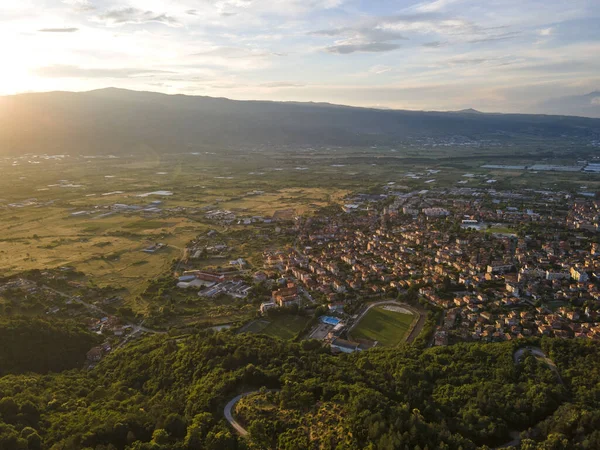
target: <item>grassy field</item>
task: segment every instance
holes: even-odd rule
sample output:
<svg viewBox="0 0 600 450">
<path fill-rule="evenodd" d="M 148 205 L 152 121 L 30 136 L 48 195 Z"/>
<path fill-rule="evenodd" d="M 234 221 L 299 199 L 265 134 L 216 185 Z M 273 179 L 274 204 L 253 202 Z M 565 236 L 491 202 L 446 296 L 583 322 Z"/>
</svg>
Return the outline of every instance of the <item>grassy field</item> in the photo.
<svg viewBox="0 0 600 450">
<path fill-rule="evenodd" d="M 265 334 L 270 336 L 279 338 L 285 340 L 292 339 L 301 331 L 302 331 L 310 319 L 309 317 L 293 315 L 283 315 L 277 317 L 257 320 L 248 325 L 244 330 L 245 332 Z"/>
<path fill-rule="evenodd" d="M 496 190 L 506 186 L 580 190 L 584 184 L 587 190 L 600 190 L 600 179 L 597 175 L 578 173 L 533 173 L 482 169 L 480 165 L 488 163 L 514 163 L 522 160 L 514 149 L 505 150 L 507 160 L 498 160 L 496 147 L 478 149 L 476 156 L 449 158 L 465 154 L 461 149 L 427 148 L 427 159 L 420 148 L 326 148 L 308 149 L 268 149 L 230 153 L 216 149 L 212 152 L 163 156 L 152 153 L 117 158 L 68 156 L 55 158 L 25 156 L 0 159 L 0 274 L 9 275 L 32 269 L 43 269 L 69 265 L 83 272 L 99 286 L 110 285 L 126 289 L 125 300 L 132 303 L 144 291 L 149 280 L 169 272 L 172 261 L 180 257 L 187 242 L 214 229 L 223 235 L 222 242 L 230 248 L 227 259 L 242 257 L 255 266 L 261 265 L 263 250 L 282 248 L 289 244 L 289 235 L 273 232 L 275 227 L 255 224 L 249 227 L 216 224 L 205 219 L 203 211 L 211 209 L 231 209 L 241 218 L 256 215 L 272 215 L 276 210 L 292 209 L 299 214 L 310 213 L 319 207 L 341 202 L 346 193 L 358 191 L 379 192 L 385 187 L 400 191 L 446 187 L 489 187 L 488 178 L 497 179 Z M 142 253 L 142 249 L 155 242 L 163 242 L 169 246 L 155 254 Z M 139 208 L 147 208 L 153 202 L 163 211 L 159 214 L 142 214 Z M 201 267 L 225 264 L 227 260 L 199 260 Z M 225 316 L 212 308 L 207 315 L 211 320 L 225 320 Z M 137 211 L 115 209 L 118 204 L 132 206 Z M 144 312 L 145 305 L 133 305 L 135 312 Z M 277 324 L 269 331 L 278 335 Z M 173 195 L 160 195 L 157 191 L 167 191 Z M 187 311 L 186 320 L 197 312 Z"/>
<path fill-rule="evenodd" d="M 270 215 L 280 209 L 293 209 L 298 213 L 304 213 L 339 199 L 349 191 L 330 187 L 308 186 L 303 175 L 288 164 L 283 172 L 268 170 L 268 166 L 275 163 L 270 158 L 244 157 L 233 160 L 215 155 L 170 157 L 166 160 L 160 158 L 86 159 L 71 156 L 55 160 L 42 159 L 31 165 L 26 158 L 0 160 L 0 246 L 0 274 L 9 275 L 32 269 L 43 269 L 69 265 L 85 273 L 99 286 L 113 285 L 127 289 L 126 300 L 133 300 L 145 290 L 149 280 L 169 271 L 172 261 L 181 257 L 183 249 L 190 240 L 213 229 L 235 234 L 226 243 L 233 249 L 231 258 L 242 257 L 256 264 L 261 263 L 262 250 L 283 246 L 283 237 L 258 227 L 225 227 L 206 221 L 200 208 L 233 209 L 239 216 Z M 114 211 L 113 204 L 124 204 L 145 207 L 156 200 L 163 213 L 150 215 L 127 211 Z M 142 253 L 142 249 L 156 242 L 164 242 L 168 247 L 155 254 Z M 157 191 L 170 191 L 173 195 L 146 195 Z M 249 194 L 257 190 L 265 192 L 258 195 Z M 134 310 L 141 312 L 140 305 L 135 304 Z M 214 265 L 221 265 L 224 261 L 213 261 Z M 212 261 L 201 261 L 205 266 Z M 190 208 L 194 213 L 181 209 Z"/>
<path fill-rule="evenodd" d="M 411 324 L 415 317 L 414 315 L 385 310 L 380 307 L 376 307 L 370 309 L 357 326 L 352 330 L 352 339 L 364 339 L 374 341 L 378 341 L 378 345 L 385 346 L 395 346 L 404 341 Z"/>
<path fill-rule="evenodd" d="M 302 316 L 282 316 L 274 318 L 271 323 L 261 332 L 270 336 L 277 337 L 281 339 L 292 339 L 304 328 L 310 319 L 310 318 Z"/>
<path fill-rule="evenodd" d="M 488 233 L 511 234 L 516 234 L 516 230 L 505 226 L 493 226 L 492 228 L 482 230 Z"/>
</svg>

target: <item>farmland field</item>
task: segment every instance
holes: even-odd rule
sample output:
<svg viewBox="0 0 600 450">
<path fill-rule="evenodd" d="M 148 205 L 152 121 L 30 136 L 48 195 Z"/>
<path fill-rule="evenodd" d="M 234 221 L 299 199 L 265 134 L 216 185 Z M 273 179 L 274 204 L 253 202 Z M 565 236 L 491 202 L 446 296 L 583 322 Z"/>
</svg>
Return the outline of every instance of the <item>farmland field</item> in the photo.
<svg viewBox="0 0 600 450">
<path fill-rule="evenodd" d="M 399 344 L 404 341 L 412 323 L 415 318 L 413 314 L 406 314 L 390 310 L 383 309 L 382 307 L 375 307 L 370 309 L 360 322 L 352 331 L 352 338 L 369 340 L 378 342 L 378 345 L 385 346 L 394 346 Z"/>
<path fill-rule="evenodd" d="M 252 271 L 263 264 L 263 251 L 284 248 L 295 236 L 278 223 L 263 223 L 260 219 L 288 209 L 299 215 L 310 215 L 319 208 L 341 204 L 348 194 L 360 192 L 406 192 L 443 187 L 475 188 L 488 187 L 489 178 L 496 180 L 494 188 L 521 187 L 575 189 L 598 190 L 600 185 L 596 175 L 583 173 L 542 173 L 489 170 L 480 166 L 490 163 L 530 164 L 539 160 L 536 155 L 520 156 L 511 150 L 505 160 L 497 158 L 492 150 L 480 149 L 477 157 L 466 159 L 447 150 L 429 148 L 427 158 L 417 148 L 315 148 L 310 150 L 286 151 L 270 147 L 255 151 L 226 151 L 173 155 L 163 158 L 150 154 L 109 157 L 27 155 L 0 159 L 0 274 L 15 275 L 31 269 L 45 270 L 68 265 L 81 272 L 97 286 L 122 289 L 125 304 L 144 316 L 153 308 L 160 308 L 168 299 L 148 298 L 140 300 L 151 280 L 172 273 L 174 263 L 182 258 L 186 244 L 214 229 L 219 236 L 203 240 L 204 247 L 227 244 L 227 251 L 194 261 L 194 269 L 209 269 L 228 264 L 228 260 L 244 258 Z M 191 293 L 182 305 L 172 304 L 176 313 L 184 313 L 185 321 L 229 321 L 233 319 L 216 308 L 232 309 L 226 305 L 200 310 L 201 302 Z M 207 218 L 210 210 L 227 210 L 236 216 L 231 223 L 223 223 Z M 159 241 L 167 246 L 154 254 L 141 252 Z M 243 219 L 258 216 L 257 222 L 245 225 Z M 287 334 L 273 324 L 270 332 Z M 245 311 L 234 317 L 247 319 Z M 489 232 L 508 231 L 493 227 Z"/>
</svg>

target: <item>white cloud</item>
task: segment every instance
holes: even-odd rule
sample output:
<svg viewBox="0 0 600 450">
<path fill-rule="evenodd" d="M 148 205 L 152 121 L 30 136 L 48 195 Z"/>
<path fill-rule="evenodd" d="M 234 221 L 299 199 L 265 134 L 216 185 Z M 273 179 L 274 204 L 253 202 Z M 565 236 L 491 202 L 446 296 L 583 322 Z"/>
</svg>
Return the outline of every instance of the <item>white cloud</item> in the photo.
<svg viewBox="0 0 600 450">
<path fill-rule="evenodd" d="M 7 0 L 0 3 L 0 40 L 12 44 L 3 48 L 3 69 L 0 73 L 0 92 L 31 90 L 85 90 L 113 84 L 120 87 L 250 98 L 327 101 L 372 105 L 426 107 L 434 110 L 436 104 L 477 107 L 478 97 L 501 111 L 530 101 L 536 96 L 523 89 L 517 99 L 505 94 L 514 86 L 548 86 L 582 94 L 599 85 L 600 62 L 594 57 L 600 49 L 589 28 L 599 24 L 589 1 L 500 0 L 485 3 L 474 0 L 418 0 L 415 6 L 398 10 L 399 1 L 373 2 L 349 0 Z M 570 25 L 578 45 L 564 38 Z M 443 96 L 445 86 L 453 95 Z"/>
<path fill-rule="evenodd" d="M 414 7 L 414 10 L 422 12 L 436 12 L 445 9 L 449 5 L 455 3 L 460 0 L 434 0 L 436 1 L 421 3 Z"/>
<path fill-rule="evenodd" d="M 172 16 L 164 12 L 159 13 L 149 10 L 143 10 L 131 7 L 125 7 L 127 8 L 112 9 L 99 13 L 95 19 L 110 26 L 118 26 L 126 24 L 162 23 L 161 24 L 173 27 L 178 27 L 182 26 L 181 22 Z"/>
<path fill-rule="evenodd" d="M 388 72 L 389 72 L 393 69 L 391 67 L 384 65 L 378 65 L 370 67 L 368 72 L 372 74 L 378 74 L 376 75 L 382 74 Z"/>
<path fill-rule="evenodd" d="M 93 5 L 90 0 L 64 0 L 61 2 L 72 7 L 76 10 L 81 11 L 87 11 L 95 9 Z"/>
</svg>

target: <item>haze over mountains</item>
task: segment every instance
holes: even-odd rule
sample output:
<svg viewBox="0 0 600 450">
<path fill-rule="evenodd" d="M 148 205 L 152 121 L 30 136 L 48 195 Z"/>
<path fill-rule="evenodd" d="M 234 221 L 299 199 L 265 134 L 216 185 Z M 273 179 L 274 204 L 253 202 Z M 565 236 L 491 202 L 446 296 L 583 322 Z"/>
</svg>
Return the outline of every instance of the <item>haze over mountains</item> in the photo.
<svg viewBox="0 0 600 450">
<path fill-rule="evenodd" d="M 545 111 L 549 114 L 564 114 L 600 118 L 600 91 L 595 91 L 584 95 L 574 96 L 568 96 L 550 99 L 540 103 L 536 109 Z"/>
<path fill-rule="evenodd" d="M 136 151 L 177 152 L 193 151 L 211 146 L 230 147 L 270 145 L 332 145 L 351 146 L 400 143 L 415 140 L 461 136 L 475 140 L 481 139 L 508 142 L 521 139 L 592 140 L 600 137 L 600 120 L 580 117 L 515 114 L 486 114 L 473 110 L 453 112 L 432 112 L 368 109 L 317 103 L 289 103 L 254 101 L 237 101 L 220 98 L 162 94 L 110 88 L 80 93 L 64 92 L 37 93 L 0 97 L 0 154 L 38 153 L 105 154 L 131 153 Z"/>
</svg>

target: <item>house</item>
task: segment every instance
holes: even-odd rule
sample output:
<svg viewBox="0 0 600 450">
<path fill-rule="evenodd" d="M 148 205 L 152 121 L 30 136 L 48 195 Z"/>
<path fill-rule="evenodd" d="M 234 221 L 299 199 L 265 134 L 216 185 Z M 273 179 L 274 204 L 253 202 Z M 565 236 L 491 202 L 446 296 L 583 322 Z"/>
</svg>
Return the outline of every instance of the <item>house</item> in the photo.
<svg viewBox="0 0 600 450">
<path fill-rule="evenodd" d="M 298 288 L 294 283 L 288 282 L 287 286 L 272 292 L 272 299 L 275 303 L 281 307 L 286 307 L 290 306 L 294 304 L 299 304 Z"/>
<path fill-rule="evenodd" d="M 96 362 L 100 361 L 103 355 L 103 349 L 101 346 L 97 346 L 88 351 L 86 355 L 87 360 L 91 362 Z"/>
<path fill-rule="evenodd" d="M 270 309 L 277 307 L 277 304 L 274 302 L 265 302 L 260 305 L 260 313 L 263 314 L 264 314 Z"/>
<path fill-rule="evenodd" d="M 339 293 L 344 292 L 346 291 L 346 287 L 344 283 L 342 281 L 338 280 L 334 280 L 333 283 L 333 287 L 335 290 L 335 291 Z"/>
<path fill-rule="evenodd" d="M 334 312 L 343 312 L 344 307 L 344 303 L 340 302 L 335 302 L 337 303 L 332 303 L 328 305 L 328 307 L 329 311 Z"/>
<path fill-rule="evenodd" d="M 216 283 L 219 283 L 225 281 L 225 275 L 211 272 L 203 271 L 190 271 L 188 272 L 184 272 L 184 275 L 194 275 L 198 280 Z"/>
<path fill-rule="evenodd" d="M 446 331 L 440 330 L 435 332 L 434 337 L 434 345 L 437 346 L 444 346 L 448 345 L 448 334 Z"/>
<path fill-rule="evenodd" d="M 449 211 L 446 210 L 442 208 L 435 207 L 433 208 L 425 208 L 421 211 L 428 217 L 444 217 L 450 215 Z"/>
<path fill-rule="evenodd" d="M 331 347 L 333 350 L 345 353 L 352 353 L 356 351 L 360 351 L 359 345 L 358 343 L 339 338 L 335 338 L 331 343 Z"/>
<path fill-rule="evenodd" d="M 256 282 L 260 282 L 264 281 L 268 278 L 265 272 L 259 271 L 253 275 L 253 280 Z"/>
<path fill-rule="evenodd" d="M 491 263 L 493 264 L 488 265 L 487 268 L 487 272 L 492 274 L 496 274 L 499 273 L 503 274 L 512 270 L 513 269 L 513 265 L 511 264 L 507 264 L 501 261 L 495 261 Z"/>
<path fill-rule="evenodd" d="M 584 282 L 588 281 L 589 277 L 587 273 L 582 269 L 577 267 L 572 267 L 570 271 L 571 278 L 576 281 L 579 282 Z"/>
</svg>

